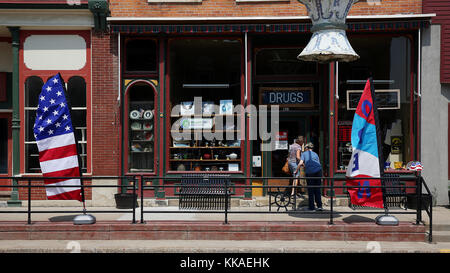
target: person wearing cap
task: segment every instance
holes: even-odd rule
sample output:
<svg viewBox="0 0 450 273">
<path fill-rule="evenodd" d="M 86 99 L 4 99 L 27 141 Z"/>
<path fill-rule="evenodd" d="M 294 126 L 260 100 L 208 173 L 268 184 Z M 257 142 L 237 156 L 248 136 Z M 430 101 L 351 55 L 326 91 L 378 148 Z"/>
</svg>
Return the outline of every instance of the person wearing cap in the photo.
<svg viewBox="0 0 450 273">
<path fill-rule="evenodd" d="M 317 206 L 317 211 L 322 211 L 321 191 L 320 187 L 316 187 L 321 185 L 321 179 L 316 177 L 322 177 L 322 168 L 319 157 L 313 150 L 314 145 L 310 142 L 305 145 L 305 151 L 301 155 L 301 159 L 296 171 L 298 173 L 300 166 L 304 166 L 307 179 L 306 178 L 308 188 L 309 210 L 315 210 L 315 203 Z"/>
</svg>

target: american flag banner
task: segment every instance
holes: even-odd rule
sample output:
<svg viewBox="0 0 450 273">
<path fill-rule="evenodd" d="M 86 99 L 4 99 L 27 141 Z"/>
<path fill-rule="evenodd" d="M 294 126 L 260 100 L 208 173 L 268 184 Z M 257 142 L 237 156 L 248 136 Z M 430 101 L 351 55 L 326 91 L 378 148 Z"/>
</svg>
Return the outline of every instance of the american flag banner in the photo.
<svg viewBox="0 0 450 273">
<path fill-rule="evenodd" d="M 64 83 L 59 73 L 43 84 L 39 99 L 35 122 L 33 129 L 38 148 L 41 171 L 44 177 L 80 177 L 80 172 L 76 142 L 70 114 L 70 110 L 65 95 Z M 46 195 L 49 200 L 76 200 L 83 201 L 81 189 L 81 183 L 80 179 L 44 179 L 45 185 L 53 185 L 59 187 L 46 187 Z M 79 187 L 65 187 L 70 185 Z"/>
</svg>

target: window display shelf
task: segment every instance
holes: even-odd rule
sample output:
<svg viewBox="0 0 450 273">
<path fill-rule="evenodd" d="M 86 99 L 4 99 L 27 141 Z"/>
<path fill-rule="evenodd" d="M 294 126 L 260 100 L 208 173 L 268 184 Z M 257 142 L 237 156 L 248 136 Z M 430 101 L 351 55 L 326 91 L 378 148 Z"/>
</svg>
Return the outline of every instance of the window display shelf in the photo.
<svg viewBox="0 0 450 273">
<path fill-rule="evenodd" d="M 129 93 L 130 98 L 129 102 L 129 106 L 127 110 L 128 114 L 128 152 L 128 167 L 130 172 L 154 172 L 154 156 L 155 158 L 154 145 L 155 122 L 154 113 L 154 101 L 152 100 L 153 92 L 148 86 L 136 85 Z"/>
<path fill-rule="evenodd" d="M 221 108 L 227 109 L 227 111 L 216 113 L 210 113 L 216 111 L 211 107 L 213 103 L 219 104 L 211 98 L 207 98 L 197 114 L 193 109 L 178 112 L 171 115 L 172 127 L 169 131 L 172 134 L 186 134 L 192 136 L 188 139 L 172 140 L 171 146 L 168 147 L 170 155 L 168 160 L 170 171 L 216 171 L 231 172 L 240 170 L 242 159 L 237 157 L 242 157 L 242 146 L 239 134 L 245 131 L 238 127 L 245 113 L 234 113 L 228 109 L 232 106 L 232 99 L 220 100 L 220 104 Z M 204 134 L 205 132 L 212 133 L 217 133 L 223 136 L 224 140 L 206 140 Z M 227 138 L 232 135 L 233 141 Z"/>
<path fill-rule="evenodd" d="M 137 169 L 134 168 L 130 169 L 130 172 L 143 172 L 147 173 L 150 172 L 154 172 L 154 170 L 152 169 Z"/>
</svg>

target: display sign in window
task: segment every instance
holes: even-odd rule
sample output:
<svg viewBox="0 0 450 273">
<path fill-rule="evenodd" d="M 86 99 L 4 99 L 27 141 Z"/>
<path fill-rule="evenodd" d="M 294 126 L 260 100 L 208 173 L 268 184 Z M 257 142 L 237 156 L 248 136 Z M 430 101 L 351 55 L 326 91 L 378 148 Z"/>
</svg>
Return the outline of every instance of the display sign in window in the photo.
<svg viewBox="0 0 450 273">
<path fill-rule="evenodd" d="M 390 90 L 375 90 L 375 98 L 377 105 L 377 110 L 385 110 L 400 109 L 400 89 L 392 89 Z M 347 90 L 347 110 L 356 110 L 358 103 L 363 92 L 363 90 Z"/>
<path fill-rule="evenodd" d="M 277 87 L 261 87 L 260 90 L 260 105 L 279 105 L 283 107 L 312 107 L 314 104 L 314 96 L 312 87 L 285 87 L 281 88 Z"/>
</svg>

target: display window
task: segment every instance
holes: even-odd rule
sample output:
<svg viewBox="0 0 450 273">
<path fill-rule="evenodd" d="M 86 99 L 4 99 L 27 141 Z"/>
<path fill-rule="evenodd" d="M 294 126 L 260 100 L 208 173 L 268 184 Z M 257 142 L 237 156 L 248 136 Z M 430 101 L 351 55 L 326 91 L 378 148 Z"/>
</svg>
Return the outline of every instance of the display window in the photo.
<svg viewBox="0 0 450 273">
<path fill-rule="evenodd" d="M 356 107 L 368 78 L 372 75 L 375 92 L 375 98 L 377 103 L 380 123 L 383 160 L 386 169 L 404 170 L 407 163 L 415 158 L 414 137 L 418 133 L 414 131 L 416 121 L 414 114 L 416 100 L 413 92 L 414 88 L 414 55 L 411 36 L 373 35 L 369 37 L 365 36 L 354 35 L 349 37 L 350 43 L 361 58 L 355 62 L 338 64 L 338 110 L 337 133 L 337 171 L 346 171 L 352 153 L 351 140 L 351 129 Z"/>
<path fill-rule="evenodd" d="M 134 172 L 151 173 L 155 172 L 155 134 L 156 130 L 155 117 L 155 104 L 156 92 L 154 86 L 149 82 L 145 80 L 137 80 L 129 84 L 126 92 L 125 127 L 128 133 L 125 137 L 127 145 L 127 172 Z"/>
<path fill-rule="evenodd" d="M 169 171 L 182 172 L 242 172 L 243 151 L 242 147 L 243 133 L 243 113 L 235 110 L 237 106 L 242 104 L 242 84 L 243 80 L 242 57 L 242 44 L 240 39 L 226 38 L 209 38 L 197 39 L 181 38 L 169 40 L 169 76 L 170 102 L 168 106 L 170 113 L 170 127 L 168 141 L 169 157 L 168 161 Z"/>
<path fill-rule="evenodd" d="M 86 91 L 86 82 L 83 77 L 77 76 L 73 76 L 68 79 L 67 83 L 67 98 L 71 105 L 71 116 L 73 127 L 75 128 L 74 132 L 78 145 L 78 152 L 80 156 L 82 172 L 87 172 L 87 155 L 88 145 L 87 136 L 87 118 Z M 41 77 L 35 76 L 31 76 L 25 80 L 25 105 L 24 109 L 25 113 L 25 159 L 25 169 L 26 173 L 33 173 L 40 172 L 39 153 L 33 133 L 33 127 L 35 122 L 38 100 L 38 98 L 44 84 L 44 81 Z"/>
<path fill-rule="evenodd" d="M 91 118 L 90 96 L 91 84 L 91 64 L 90 31 L 81 31 L 73 30 L 55 31 L 25 30 L 21 32 L 19 58 L 20 73 L 19 78 L 20 84 L 20 134 L 21 144 L 20 153 L 21 161 L 20 172 L 24 174 L 40 174 L 39 154 L 33 132 L 33 128 L 35 121 L 39 95 L 45 82 L 58 73 L 60 73 L 65 83 L 67 94 L 67 99 L 71 106 L 71 116 L 75 137 L 78 143 L 77 147 L 81 162 L 80 166 L 83 173 L 91 172 L 90 160 Z"/>
<path fill-rule="evenodd" d="M 255 58 L 254 71 L 256 76 L 287 76 L 310 75 L 316 75 L 318 71 L 318 67 L 317 63 L 311 62 L 302 62 L 297 59 L 299 52 L 299 48 L 288 48 L 284 47 L 277 48 L 270 47 L 266 48 L 257 48 L 255 54 Z"/>
<path fill-rule="evenodd" d="M 125 46 L 124 71 L 129 74 L 157 73 L 157 42 L 155 39 L 141 38 L 129 38 L 125 40 Z"/>
<path fill-rule="evenodd" d="M 11 142 L 11 121 L 10 114 L 4 114 L 0 113 L 0 175 L 6 175 L 10 173 L 11 158 L 10 154 L 11 146 L 10 148 Z"/>
</svg>

